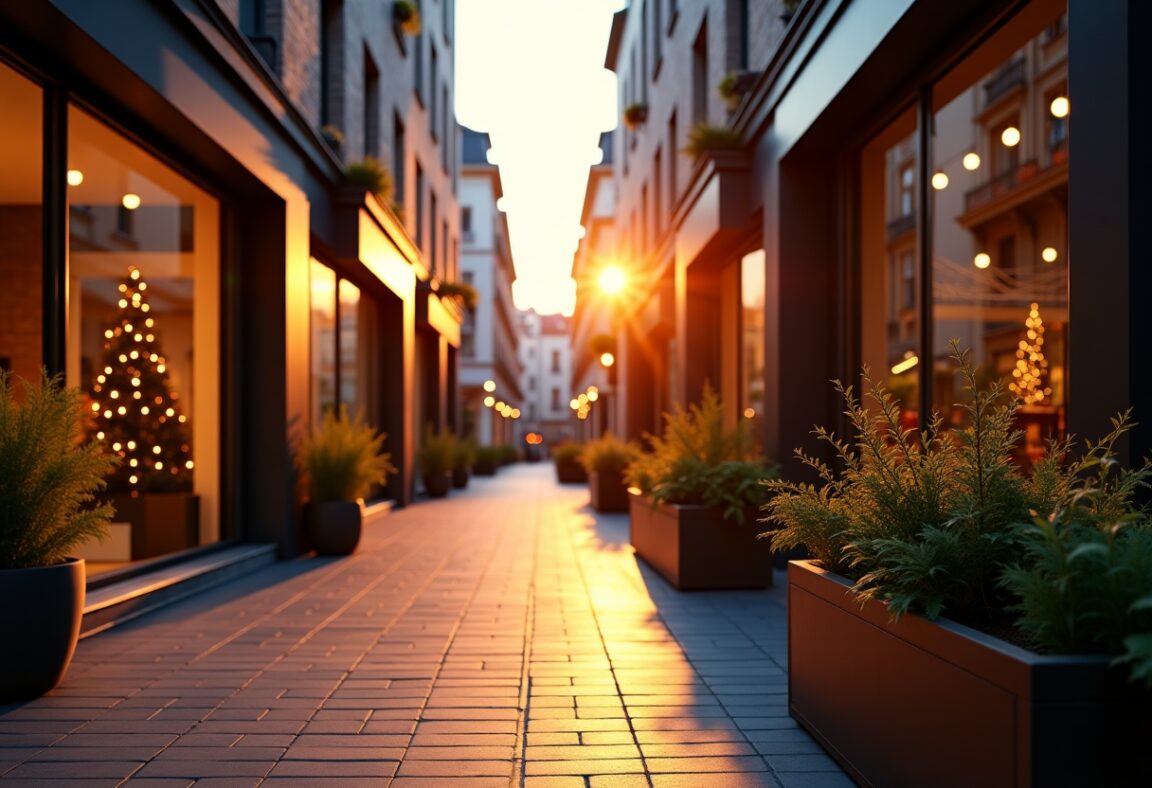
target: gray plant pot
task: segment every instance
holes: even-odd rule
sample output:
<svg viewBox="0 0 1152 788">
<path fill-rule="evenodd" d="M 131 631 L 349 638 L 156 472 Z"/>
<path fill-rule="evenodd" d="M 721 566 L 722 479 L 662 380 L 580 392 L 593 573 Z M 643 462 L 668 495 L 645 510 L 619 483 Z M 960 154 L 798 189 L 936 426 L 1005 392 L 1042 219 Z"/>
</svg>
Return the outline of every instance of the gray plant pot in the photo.
<svg viewBox="0 0 1152 788">
<path fill-rule="evenodd" d="M 359 502 L 335 501 L 327 502 L 310 502 L 305 505 L 304 512 L 305 532 L 318 555 L 347 555 L 353 553 L 360 540 L 362 529 L 362 514 Z"/>
<path fill-rule="evenodd" d="M 69 558 L 63 563 L 46 567 L 0 570 L 0 634 L 3 644 L 0 648 L 0 704 L 35 698 L 59 685 L 65 675 L 77 643 L 85 600 L 85 565 L 83 559 Z"/>
<path fill-rule="evenodd" d="M 1147 752 L 1152 736 L 1152 692 L 1128 681 L 1124 669 L 1110 668 L 1108 656 L 1044 656 L 942 618 L 933 622 L 913 614 L 892 622 L 886 605 L 875 601 L 860 602 L 847 579 L 825 571 L 805 560 L 788 565 L 789 711 L 862 786 L 906 786 L 1152 786 L 1152 761 Z"/>
</svg>

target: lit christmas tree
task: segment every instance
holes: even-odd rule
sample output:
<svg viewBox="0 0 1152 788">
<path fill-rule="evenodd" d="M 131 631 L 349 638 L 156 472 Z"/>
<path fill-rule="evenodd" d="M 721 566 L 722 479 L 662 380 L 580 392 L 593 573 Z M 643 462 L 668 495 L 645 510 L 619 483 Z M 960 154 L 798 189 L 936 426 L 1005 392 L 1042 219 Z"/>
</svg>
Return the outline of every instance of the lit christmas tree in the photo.
<svg viewBox="0 0 1152 788">
<path fill-rule="evenodd" d="M 1037 303 L 1031 303 L 1029 317 L 1025 320 L 1026 338 L 1020 341 L 1016 352 L 1017 360 L 1013 373 L 1014 381 L 1009 383 L 1009 389 L 1019 397 L 1025 405 L 1041 405 L 1052 393 L 1051 388 L 1044 386 L 1048 368 L 1048 362 L 1043 352 L 1044 336 L 1044 327 Z"/>
<path fill-rule="evenodd" d="M 128 277 L 119 285 L 118 318 L 104 333 L 103 365 L 91 389 L 94 437 L 122 459 L 108 481 L 108 492 L 174 491 L 191 489 L 193 463 L 185 416 L 178 407 L 178 394 L 171 389 L 165 360 L 145 296 L 147 285 L 141 278 L 139 270 L 131 265 Z"/>
</svg>

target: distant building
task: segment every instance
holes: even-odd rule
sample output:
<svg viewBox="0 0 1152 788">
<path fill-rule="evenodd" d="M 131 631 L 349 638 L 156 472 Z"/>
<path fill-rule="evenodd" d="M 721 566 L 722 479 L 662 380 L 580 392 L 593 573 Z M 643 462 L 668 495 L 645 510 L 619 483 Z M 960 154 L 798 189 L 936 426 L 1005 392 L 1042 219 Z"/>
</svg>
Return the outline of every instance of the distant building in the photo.
<svg viewBox="0 0 1152 788">
<path fill-rule="evenodd" d="M 520 429 L 522 434 L 532 431 L 543 435 L 546 448 L 562 440 L 577 437 L 576 421 L 569 403 L 574 395 L 571 389 L 571 341 L 569 333 L 569 320 L 559 315 L 542 316 L 533 311 L 523 311 L 519 313 L 520 337 L 520 355 L 523 367 L 522 387 L 525 397 L 524 415 Z"/>
<path fill-rule="evenodd" d="M 506 215 L 496 207 L 503 191 L 498 168 L 487 161 L 488 135 L 464 128 L 462 132 L 463 152 L 461 179 L 461 278 L 476 289 L 478 296 L 476 308 L 468 313 L 462 326 L 460 376 L 463 433 L 485 446 L 515 443 L 518 437 L 514 425 L 524 412 L 517 315 L 512 298 L 512 284 L 515 279 Z"/>
</svg>

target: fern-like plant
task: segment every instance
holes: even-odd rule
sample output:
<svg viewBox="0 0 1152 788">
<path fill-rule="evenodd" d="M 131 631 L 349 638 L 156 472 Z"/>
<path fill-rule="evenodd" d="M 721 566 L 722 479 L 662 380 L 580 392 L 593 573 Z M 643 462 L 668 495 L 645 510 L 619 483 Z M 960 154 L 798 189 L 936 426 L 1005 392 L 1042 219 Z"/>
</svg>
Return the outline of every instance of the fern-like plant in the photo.
<svg viewBox="0 0 1152 788">
<path fill-rule="evenodd" d="M 705 123 L 701 123 L 692 127 L 689 132 L 687 145 L 683 148 L 683 152 L 694 158 L 698 158 L 708 152 L 728 150 L 740 150 L 743 146 L 743 141 L 737 132 L 727 127 L 709 125 Z"/>
<path fill-rule="evenodd" d="M 466 471 L 472 468 L 476 458 L 477 448 L 476 443 L 472 440 L 466 439 L 456 441 L 454 450 L 452 471 Z"/>
<path fill-rule="evenodd" d="M 623 474 L 629 465 L 638 458 L 640 452 L 639 447 L 632 443 L 623 441 L 608 432 L 600 438 L 586 443 L 579 458 L 587 472 L 618 476 Z"/>
<path fill-rule="evenodd" d="M 762 506 L 769 496 L 763 481 L 774 476 L 776 469 L 754 454 L 750 437 L 742 425 L 732 429 L 725 429 L 723 408 L 715 391 L 709 386 L 705 386 L 701 401 L 685 409 L 677 404 L 672 413 L 664 414 L 665 428 L 662 436 L 645 436 L 652 450 L 641 455 L 629 465 L 626 471 L 626 481 L 649 496 L 654 503 L 693 504 L 722 507 L 726 519 L 743 523 L 748 509 Z"/>
<path fill-rule="evenodd" d="M 556 464 L 567 464 L 574 463 L 579 461 L 584 450 L 583 444 L 572 441 L 562 441 L 553 447 L 551 453 L 553 459 Z"/>
<path fill-rule="evenodd" d="M 449 472 L 453 470 L 455 466 L 457 450 L 457 440 L 455 435 L 446 429 L 436 432 L 430 428 L 425 431 L 424 439 L 418 451 L 418 458 L 422 472 L 435 474 Z"/>
<path fill-rule="evenodd" d="M 390 461 L 390 455 L 382 450 L 386 436 L 363 422 L 360 416 L 350 419 L 343 405 L 338 412 L 326 411 L 321 421 L 299 444 L 296 454 L 297 466 L 307 482 L 311 501 L 315 502 L 354 501 L 366 496 L 374 485 L 386 483 L 388 475 L 397 471 Z"/>
<path fill-rule="evenodd" d="M 392 177 L 388 169 L 372 156 L 367 156 L 362 161 L 350 163 L 345 169 L 345 180 L 348 185 L 363 189 L 374 195 L 384 204 L 390 204 L 394 196 L 394 185 Z"/>
<path fill-rule="evenodd" d="M 0 570 L 47 566 L 63 561 L 71 550 L 89 538 L 104 538 L 113 512 L 111 505 L 95 505 L 95 493 L 105 487 L 105 479 L 115 466 L 117 459 L 103 452 L 97 444 L 80 445 L 83 435 L 83 410 L 79 390 L 64 387 L 60 378 L 43 376 L 38 388 L 26 381 L 15 384 L 10 373 L 0 370 Z"/>
</svg>

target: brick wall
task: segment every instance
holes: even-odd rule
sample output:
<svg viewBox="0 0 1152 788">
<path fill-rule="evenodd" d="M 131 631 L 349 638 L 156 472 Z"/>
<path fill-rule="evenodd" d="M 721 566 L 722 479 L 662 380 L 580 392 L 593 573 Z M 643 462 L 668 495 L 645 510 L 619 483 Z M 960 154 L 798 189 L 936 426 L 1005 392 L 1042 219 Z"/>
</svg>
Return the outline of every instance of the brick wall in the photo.
<svg viewBox="0 0 1152 788">
<path fill-rule="evenodd" d="M 0 358 L 6 358 L 13 372 L 29 380 L 37 380 L 42 362 L 42 299 L 41 206 L 1 205 L 0 210 L 0 281 L 5 285 L 0 290 Z"/>
</svg>

